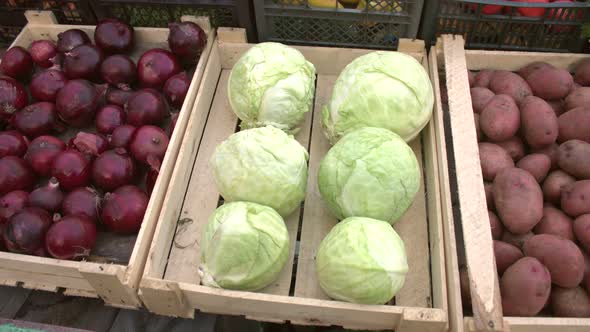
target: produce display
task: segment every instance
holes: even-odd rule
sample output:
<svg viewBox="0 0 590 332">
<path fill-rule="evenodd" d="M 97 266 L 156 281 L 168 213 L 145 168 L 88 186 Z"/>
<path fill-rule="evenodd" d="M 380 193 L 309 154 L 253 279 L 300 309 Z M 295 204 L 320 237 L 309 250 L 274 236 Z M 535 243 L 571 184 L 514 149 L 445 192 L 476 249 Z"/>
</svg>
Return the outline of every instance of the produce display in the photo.
<svg viewBox="0 0 590 332">
<path fill-rule="evenodd" d="M 590 101 L 590 61 L 581 61 L 571 73 L 543 62 L 533 62 L 515 72 L 486 70 L 469 73 L 473 108 L 478 133 L 479 153 L 485 188 L 497 270 L 500 278 L 503 313 L 507 316 L 529 316 L 590 317 L 590 203 L 590 161 L 589 110 L 586 101 Z M 467 273 L 459 273 L 463 279 Z M 468 301 L 465 293 L 463 300 Z"/>
<path fill-rule="evenodd" d="M 166 152 L 175 122 L 190 85 L 190 72 L 207 42 L 206 34 L 199 26 L 191 22 L 175 23 L 170 26 L 168 43 L 170 49 L 155 48 L 145 51 L 138 59 L 134 56 L 141 45 L 136 45 L 134 28 L 116 18 L 99 21 L 92 38 L 83 30 L 71 29 L 61 32 L 55 40 L 33 40 L 28 49 L 18 46 L 10 48 L 2 57 L 0 64 L 0 192 L 0 249 L 12 252 L 68 260 L 82 260 L 92 254 L 99 232 L 111 232 L 123 235 L 136 234 L 140 229 L 153 187 Z"/>
<path fill-rule="evenodd" d="M 407 142 L 417 135 L 430 119 L 434 100 L 432 87 L 425 70 L 415 58 L 395 53 L 372 52 L 353 61 L 341 72 L 330 100 L 324 101 L 336 107 L 331 119 L 315 110 L 324 128 L 339 128 L 333 132 L 327 131 L 320 139 L 328 141 L 338 136 L 330 150 L 323 156 L 318 174 L 308 174 L 308 151 L 293 137 L 307 112 L 311 110 L 315 92 L 315 69 L 297 49 L 277 43 L 262 43 L 252 47 L 238 59 L 229 76 L 228 97 L 231 109 L 241 121 L 240 129 L 216 146 L 209 160 L 211 174 L 224 203 L 210 215 L 201 237 L 199 272 L 202 285 L 227 289 L 257 291 L 269 286 L 277 279 L 288 260 L 288 248 L 296 247 L 284 222 L 300 209 L 308 188 L 308 175 L 316 178 L 322 199 L 335 218 L 340 220 L 319 244 L 314 268 L 321 287 L 328 296 L 336 300 L 367 304 L 386 304 L 400 291 L 412 262 L 407 261 L 405 245 L 393 226 L 411 206 L 422 183 L 421 166 L 413 150 Z M 405 137 L 391 130 L 391 122 Z"/>
</svg>

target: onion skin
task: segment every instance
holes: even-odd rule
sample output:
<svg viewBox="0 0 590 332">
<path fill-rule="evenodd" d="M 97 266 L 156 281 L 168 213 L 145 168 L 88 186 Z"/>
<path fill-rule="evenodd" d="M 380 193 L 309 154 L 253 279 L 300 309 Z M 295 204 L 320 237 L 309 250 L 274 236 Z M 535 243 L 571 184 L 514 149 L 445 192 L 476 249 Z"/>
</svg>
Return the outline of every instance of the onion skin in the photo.
<svg viewBox="0 0 590 332">
<path fill-rule="evenodd" d="M 38 188 L 32 191 L 29 195 L 28 201 L 28 205 L 40 208 L 52 213 L 58 212 L 61 208 L 61 206 L 64 196 L 63 192 L 59 189 L 59 184 L 55 178 L 51 178 L 46 186 Z"/>
<path fill-rule="evenodd" d="M 12 191 L 19 190 L 30 191 L 34 186 L 36 179 L 32 170 L 29 166 L 23 159 L 13 156 L 7 156 L 0 159 L 0 196 Z"/>
<path fill-rule="evenodd" d="M 106 227 L 113 232 L 123 234 L 133 234 L 138 232 L 141 226 L 149 200 L 147 194 L 137 187 L 130 185 L 118 188 L 115 192 L 106 194 L 105 196 L 101 218 Z"/>
<path fill-rule="evenodd" d="M 129 90 L 129 91 L 118 89 L 109 89 L 106 95 L 106 103 L 109 104 L 116 105 L 124 108 L 128 100 L 133 94 L 134 92 Z"/>
<path fill-rule="evenodd" d="M 6 248 L 11 252 L 29 254 L 34 254 L 40 248 L 44 247 L 44 241 L 45 235 L 52 222 L 50 214 L 46 211 L 42 209 L 34 207 L 26 207 L 11 216 L 6 225 L 3 234 L 3 240 Z"/>
<path fill-rule="evenodd" d="M 160 124 L 169 113 L 167 105 L 162 95 L 157 91 L 153 89 L 142 89 L 133 94 L 129 99 L 126 106 L 127 116 L 127 123 L 137 127 L 150 124 L 155 125 Z"/>
<path fill-rule="evenodd" d="M 147 51 L 141 56 L 137 64 L 138 79 L 141 87 L 148 88 L 161 89 L 166 81 L 171 77 L 181 71 L 181 67 L 180 64 L 174 55 L 169 51 L 160 48 L 156 48 Z"/>
<path fill-rule="evenodd" d="M 27 50 L 19 46 L 16 46 L 11 48 L 3 54 L 0 64 L 0 72 L 5 75 L 11 77 L 15 79 L 23 80 L 28 78 L 31 74 L 33 69 L 33 60 L 31 56 Z"/>
<path fill-rule="evenodd" d="M 204 30 L 196 24 L 192 22 L 184 22 L 178 23 L 174 22 L 169 24 L 169 32 L 168 41 L 171 51 L 186 64 L 197 64 L 199 56 L 206 45 L 207 41 L 207 36 Z"/>
<path fill-rule="evenodd" d="M 19 132 L 14 130 L 0 132 L 0 158 L 7 156 L 11 156 L 22 157 L 26 152 L 28 148 L 28 142 L 26 138 Z"/>
<path fill-rule="evenodd" d="M 169 78 L 164 85 L 163 92 L 170 105 L 178 109 L 182 107 L 190 86 L 190 81 L 186 73 L 187 72 L 182 72 Z"/>
<path fill-rule="evenodd" d="M 94 222 L 96 223 L 100 214 L 102 198 L 99 195 L 97 191 L 89 187 L 79 187 L 66 194 L 62 203 L 62 212 L 66 215 L 84 215 Z"/>
<path fill-rule="evenodd" d="M 149 165 L 153 165 L 155 161 L 150 161 L 151 158 L 160 161 L 162 161 L 167 150 L 169 140 L 165 132 L 160 128 L 155 126 L 147 125 L 137 129 L 130 144 L 130 151 L 133 157 L 140 162 Z"/>
<path fill-rule="evenodd" d="M 54 104 L 50 102 L 39 102 L 27 106 L 14 115 L 13 122 L 14 127 L 24 134 L 31 138 L 49 134 L 51 133 L 56 125 L 57 117 L 56 109 Z"/>
<path fill-rule="evenodd" d="M 109 143 L 107 139 L 101 135 L 92 133 L 83 132 L 79 132 L 71 141 L 71 146 L 79 151 L 85 155 L 91 158 L 98 156 L 107 150 L 109 146 Z"/>
<path fill-rule="evenodd" d="M 128 149 L 131 141 L 137 128 L 135 126 L 127 125 L 123 125 L 118 127 L 117 127 L 109 137 L 109 143 L 112 148 L 123 148 Z"/>
<path fill-rule="evenodd" d="M 58 154 L 53 161 L 51 171 L 51 175 L 58 180 L 62 188 L 66 191 L 70 191 L 76 188 L 85 186 L 89 183 L 90 177 L 91 165 L 89 161 L 85 158 L 83 154 L 76 150 L 69 149 Z"/>
<path fill-rule="evenodd" d="M 65 74 L 68 79 L 86 79 L 93 80 L 99 77 L 101 64 L 104 59 L 104 55 L 100 49 L 92 45 L 86 44 L 88 45 L 81 45 L 66 53 L 65 54 L 65 58 L 63 64 L 63 69 Z"/>
<path fill-rule="evenodd" d="M 62 218 L 51 226 L 48 230 L 45 237 L 46 250 L 53 258 L 68 260 L 75 260 L 85 258 L 89 256 L 96 243 L 97 231 L 95 223 L 87 217 L 83 215 L 70 215 Z"/>
<path fill-rule="evenodd" d="M 63 53 L 69 52 L 78 46 L 86 44 L 91 44 L 90 38 L 88 36 L 85 32 L 79 29 L 70 29 L 58 34 L 57 49 L 58 52 Z"/>
<path fill-rule="evenodd" d="M 110 134 L 118 127 L 124 124 L 126 117 L 125 112 L 122 107 L 115 105 L 105 105 L 96 113 L 95 123 L 97 131 L 102 134 Z"/>
<path fill-rule="evenodd" d="M 56 97 L 58 92 L 64 87 L 68 80 L 63 72 L 55 69 L 48 69 L 34 75 L 29 86 L 32 97 L 38 101 L 42 101 L 55 102 Z"/>
<path fill-rule="evenodd" d="M 135 42 L 133 27 L 120 20 L 112 18 L 104 19 L 98 22 L 94 34 L 94 39 L 97 46 L 104 52 L 108 54 L 125 53 L 129 52 L 133 49 Z"/>
<path fill-rule="evenodd" d="M 56 64 L 57 57 L 57 48 L 56 44 L 49 40 L 37 40 L 32 42 L 29 48 L 29 52 L 31 56 L 34 63 L 38 66 L 42 68 L 49 68 Z"/>
<path fill-rule="evenodd" d="M 102 154 L 94 161 L 92 169 L 92 178 L 95 185 L 101 189 L 108 191 L 114 190 L 122 186 L 131 184 L 135 177 L 135 163 L 124 148 L 118 148 L 116 149 L 107 151 Z"/>
<path fill-rule="evenodd" d="M 6 120 L 4 121 L 10 120 L 15 112 L 23 108 L 29 104 L 28 96 L 24 86 L 16 80 L 8 76 L 0 77 L 0 118 Z"/>
<path fill-rule="evenodd" d="M 102 63 L 100 67 L 100 73 L 102 78 L 106 83 L 124 90 L 129 90 L 131 84 L 135 82 L 137 69 L 133 61 L 127 56 L 118 54 L 107 57 Z"/>
<path fill-rule="evenodd" d="M 27 205 L 29 193 L 25 191 L 20 190 L 16 190 L 5 194 L 5 195 L 0 198 L 0 226 L 4 225 L 12 215 L 21 210 Z"/>
<path fill-rule="evenodd" d="M 54 158 L 59 154 L 66 149 L 65 143 L 59 139 L 53 136 L 39 136 L 30 143 L 26 153 L 25 152 L 24 158 L 32 169 L 36 173 L 40 176 L 45 177 L 49 176 L 51 172 L 51 168 Z"/>
<path fill-rule="evenodd" d="M 95 116 L 96 109 L 103 98 L 106 91 L 106 85 L 101 86 L 97 86 L 86 80 L 79 79 L 68 81 L 66 84 L 58 93 L 56 99 L 56 107 L 59 117 L 68 125 L 79 128 L 87 126 L 91 123 Z"/>
</svg>

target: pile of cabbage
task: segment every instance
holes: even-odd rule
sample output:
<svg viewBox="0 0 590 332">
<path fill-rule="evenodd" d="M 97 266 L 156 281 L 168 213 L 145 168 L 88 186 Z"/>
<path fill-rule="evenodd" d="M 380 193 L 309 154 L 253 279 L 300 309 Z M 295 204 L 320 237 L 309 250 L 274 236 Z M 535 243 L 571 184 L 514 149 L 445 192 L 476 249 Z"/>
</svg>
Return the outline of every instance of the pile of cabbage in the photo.
<svg viewBox="0 0 590 332">
<path fill-rule="evenodd" d="M 322 109 L 321 122 L 326 137 L 333 146 L 323 158 L 316 173 L 319 192 L 328 209 L 339 220 L 322 241 L 316 253 L 316 271 L 321 288 L 333 299 L 364 304 L 384 304 L 390 301 L 403 286 L 408 269 L 404 242 L 393 228 L 411 206 L 422 182 L 420 164 L 408 142 L 414 139 L 430 120 L 434 98 L 431 83 L 423 67 L 413 58 L 402 53 L 376 51 L 357 58 L 345 67 L 337 79 L 330 99 Z M 278 43 L 261 43 L 246 51 L 233 67 L 228 82 L 228 97 L 231 108 L 241 121 L 240 130 L 218 145 L 209 161 L 215 182 L 225 203 L 213 212 L 202 234 L 200 274 L 202 284 L 227 289 L 255 291 L 268 287 L 279 277 L 294 247 L 290 241 L 285 219 L 300 209 L 307 191 L 309 152 L 294 138 L 314 101 L 316 73 L 315 67 L 297 49 Z"/>
</svg>

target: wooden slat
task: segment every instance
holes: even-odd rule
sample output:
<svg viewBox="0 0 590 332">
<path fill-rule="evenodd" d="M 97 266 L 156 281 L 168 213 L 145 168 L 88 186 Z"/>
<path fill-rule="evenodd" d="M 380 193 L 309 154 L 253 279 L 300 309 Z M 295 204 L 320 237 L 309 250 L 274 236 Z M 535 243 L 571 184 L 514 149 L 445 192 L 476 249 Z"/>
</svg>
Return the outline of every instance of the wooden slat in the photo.
<svg viewBox="0 0 590 332">
<path fill-rule="evenodd" d="M 94 291 L 108 304 L 114 306 L 126 308 L 137 307 L 141 307 L 141 302 L 137 294 L 137 290 L 124 283 L 125 268 L 120 265 L 88 263 L 80 266 L 80 273 L 85 277 L 84 281 L 89 283 Z"/>
<path fill-rule="evenodd" d="M 0 269 L 0 284 L 12 286 L 19 284 L 23 287 L 41 290 L 55 291 L 59 288 L 71 288 L 80 289 L 88 291 L 94 291 L 92 287 L 87 280 L 81 278 L 39 273 L 34 273 L 27 271 Z"/>
<path fill-rule="evenodd" d="M 177 317 L 192 318 L 194 317 L 194 310 L 188 303 L 184 295 L 180 289 L 178 282 L 172 281 L 165 281 L 160 277 L 156 278 L 144 276 L 140 285 L 140 290 L 139 294 L 145 306 L 149 311 L 157 314 Z"/>
<path fill-rule="evenodd" d="M 511 332 L 586 332 L 590 330 L 590 318 L 569 318 L 547 317 L 506 317 L 505 320 L 509 324 Z"/>
<path fill-rule="evenodd" d="M 4 252 L 0 252 L 0 268 L 9 270 L 22 271 L 27 271 L 33 274 L 40 274 L 57 275 L 75 278 L 82 278 L 78 270 L 81 262 L 75 261 L 56 260 L 56 259 L 41 257 Z"/>
<path fill-rule="evenodd" d="M 465 246 L 465 250 L 471 289 L 471 296 L 478 330 L 502 330 L 503 326 L 501 302 L 492 243 L 491 232 L 488 217 L 482 177 L 470 95 L 466 71 L 465 55 L 463 47 L 463 39 L 459 36 L 442 36 L 449 105 L 450 122 L 454 141 L 460 142 L 460 146 L 454 146 L 455 164 L 463 230 Z"/>
<path fill-rule="evenodd" d="M 556 53 L 501 51 L 491 51 L 471 50 L 466 52 L 469 54 L 466 61 L 467 68 L 472 70 L 493 69 L 502 69 L 511 71 L 515 71 L 534 61 L 542 61 L 550 63 L 557 67 L 571 70 L 582 59 L 588 58 L 588 54 L 570 54 Z"/>
<path fill-rule="evenodd" d="M 0 286 L 0 318 L 14 318 L 17 313 L 24 303 L 30 294 L 32 290 L 21 288 L 12 287 L 4 286 Z"/>
</svg>

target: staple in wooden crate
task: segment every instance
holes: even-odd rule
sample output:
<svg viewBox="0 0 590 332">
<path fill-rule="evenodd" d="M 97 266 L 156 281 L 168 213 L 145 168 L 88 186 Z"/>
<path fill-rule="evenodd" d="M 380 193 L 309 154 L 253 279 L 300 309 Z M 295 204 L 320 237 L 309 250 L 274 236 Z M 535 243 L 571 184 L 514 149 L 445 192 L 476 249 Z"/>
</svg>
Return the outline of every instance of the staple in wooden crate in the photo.
<svg viewBox="0 0 590 332">
<path fill-rule="evenodd" d="M 137 237 L 127 237 L 135 244 L 123 245 L 121 236 L 114 242 L 120 252 L 123 247 L 127 253 L 127 257 L 115 256 L 115 262 L 109 259 L 105 262 L 104 257 L 93 257 L 98 262 L 80 261 L 65 261 L 47 258 L 0 252 L 0 283 L 7 285 L 18 285 L 23 287 L 53 291 L 63 291 L 64 294 L 91 297 L 100 297 L 108 304 L 116 306 L 134 308 L 141 305 L 137 291 L 154 229 L 159 220 L 159 212 L 183 137 L 197 91 L 215 35 L 211 29 L 207 18 L 193 18 L 208 34 L 208 42 L 194 71 L 189 90 L 182 108 L 156 183 L 147 208 L 142 226 Z M 29 21 L 11 46 L 21 46 L 27 48 L 33 40 L 40 39 L 56 40 L 59 33 L 68 29 L 81 29 L 93 38 L 94 26 L 57 25 L 52 12 L 30 11 L 25 14 Z M 136 60 L 146 50 L 156 47 L 167 48 L 168 29 L 135 27 L 136 48 L 131 56 Z M 97 250 L 97 254 L 109 252 Z"/>
<path fill-rule="evenodd" d="M 148 309 L 157 313 L 178 316 L 192 316 L 194 309 L 209 312 L 244 315 L 251 318 L 268 321 L 286 321 L 306 325 L 340 325 L 351 328 L 396 329 L 400 331 L 441 331 L 447 328 L 447 301 L 442 219 L 446 217 L 441 211 L 441 190 L 437 139 L 442 133 L 436 134 L 437 128 L 432 121 L 411 145 L 425 170 L 421 191 L 410 210 L 396 227 L 407 244 L 411 270 L 403 290 L 396 296 L 396 305 L 368 306 L 329 300 L 319 287 L 313 270 L 315 252 L 319 243 L 336 221 L 328 212 L 316 188 L 317 166 L 329 147 L 321 129 L 319 111 L 329 98 L 333 83 L 343 68 L 355 58 L 372 51 L 307 47 L 296 47 L 315 65 L 318 72 L 314 111 L 307 114 L 301 131 L 296 137 L 310 152 L 308 185 L 302 219 L 296 213 L 287 220 L 291 238 L 290 261 L 276 283 L 259 292 L 242 292 L 200 286 L 197 270 L 199 261 L 198 242 L 201 230 L 217 206 L 219 196 L 208 161 L 216 146 L 235 131 L 237 120 L 227 102 L 227 80 L 231 69 L 240 56 L 252 46 L 239 41 L 239 32 L 220 29 L 220 36 L 229 36 L 230 40 L 219 40 L 214 43 L 184 140 L 191 143 L 180 152 L 161 214 L 166 220 L 180 221 L 178 227 L 175 222 L 161 223 L 157 225 L 141 285 L 140 295 Z M 408 53 L 420 61 L 428 69 L 428 64 L 423 43 L 403 41 Z M 295 239 L 300 218 L 302 222 L 295 277 L 291 271 Z M 289 287 L 294 288 L 294 297 L 289 294 Z M 434 187 L 425 189 L 424 184 Z"/>
</svg>

